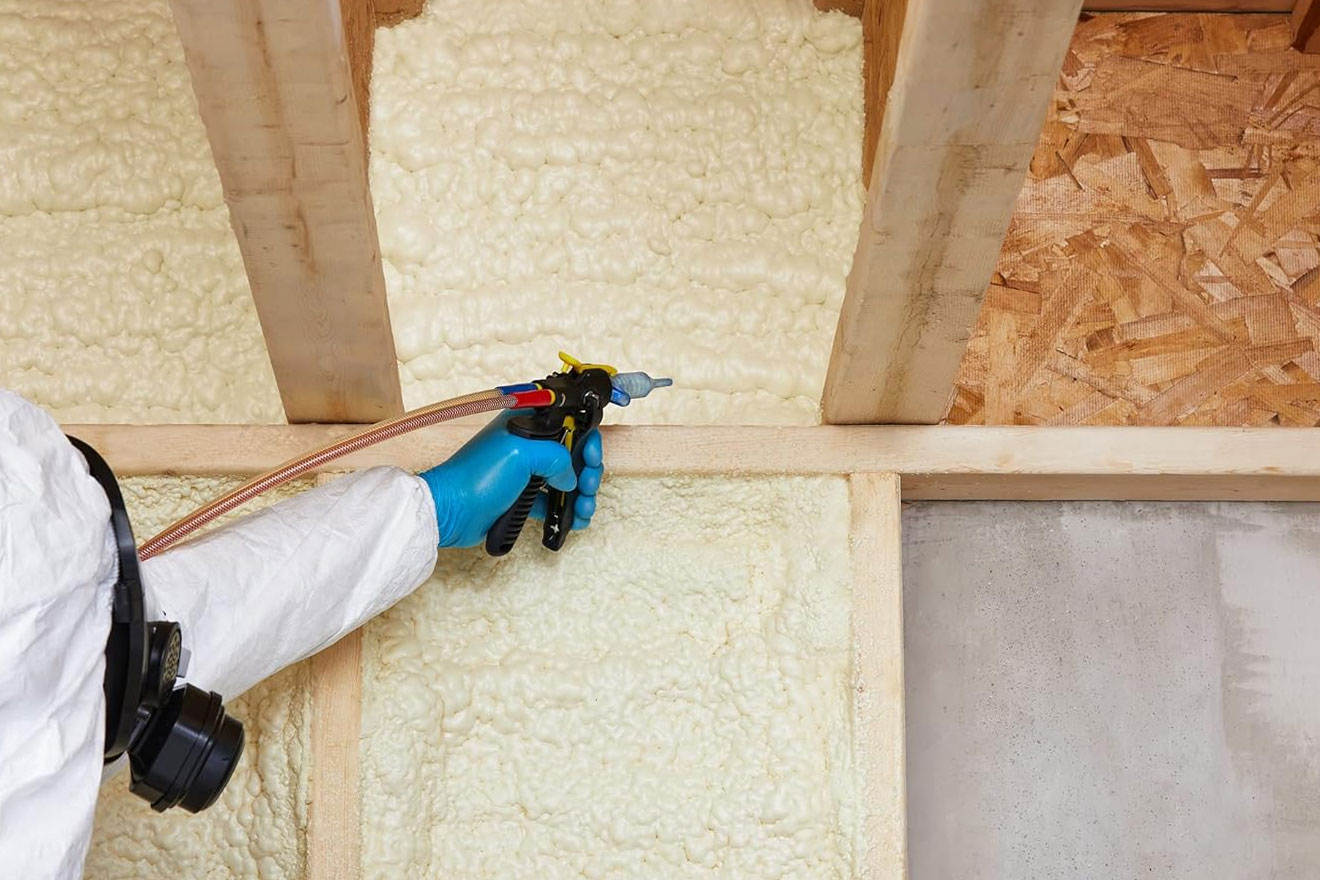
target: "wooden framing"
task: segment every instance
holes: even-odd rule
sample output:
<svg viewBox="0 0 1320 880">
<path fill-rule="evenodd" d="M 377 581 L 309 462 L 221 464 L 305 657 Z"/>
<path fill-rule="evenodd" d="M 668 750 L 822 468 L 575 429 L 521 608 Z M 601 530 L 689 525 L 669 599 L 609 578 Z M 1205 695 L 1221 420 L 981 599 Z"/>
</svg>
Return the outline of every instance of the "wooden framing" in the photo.
<svg viewBox="0 0 1320 880">
<path fill-rule="evenodd" d="M 356 99 L 348 47 L 368 52 L 374 17 L 358 14 L 349 0 L 345 19 L 339 4 L 305 0 L 172 0 L 172 9 L 244 262 L 288 421 L 376 421 L 401 411 L 401 394 L 371 197 L 367 180 L 362 102 Z M 360 63 L 358 89 L 367 87 Z"/>
<path fill-rule="evenodd" d="M 902 559 L 900 477 L 894 473 L 854 474 L 850 479 L 851 526 L 850 534 L 854 660 L 854 722 L 867 816 L 863 837 L 865 849 L 859 856 L 860 880 L 898 880 L 907 876 L 903 630 Z"/>
<path fill-rule="evenodd" d="M 1294 0 L 1086 0 L 1083 9 L 1089 12 L 1117 12 L 1140 11 L 1171 12 L 1244 13 L 1287 13 L 1293 9 Z"/>
<path fill-rule="evenodd" d="M 905 500 L 985 500 L 1110 499 L 1123 500 L 1320 500 L 1320 435 L 1301 428 L 1065 428 L 906 426 L 829 426 L 786 428 L 739 426 L 617 426 L 604 429 L 611 475 L 829 474 L 891 471 L 900 475 Z M 218 474 L 255 475 L 354 429 L 350 426 L 124 425 L 66 425 L 63 430 L 97 447 L 120 476 L 148 474 Z M 419 472 L 452 454 L 475 431 L 472 426 L 439 426 L 419 431 L 333 462 L 334 470 L 391 464 Z"/>
<path fill-rule="evenodd" d="M 306 880 L 351 880 L 361 875 L 360 752 L 362 706 L 362 632 L 359 628 L 310 658 L 312 701 Z M 332 473 L 317 475 L 317 485 L 325 485 L 341 475 Z"/>
<path fill-rule="evenodd" d="M 349 880 L 361 874 L 360 776 L 361 680 L 362 637 L 359 629 L 310 658 L 312 698 L 307 843 L 307 880 Z"/>
<path fill-rule="evenodd" d="M 1303 4 L 1310 0 L 1084 0 L 1082 11 L 1096 13 L 1142 11 L 1200 13 L 1288 13 L 1294 9 L 1294 3 Z M 864 16 L 872 0 L 815 0 L 814 5 L 822 11 L 838 11 L 858 17 Z M 889 0 L 879 0 L 883 4 Z"/>
<path fill-rule="evenodd" d="M 1320 500 L 1320 452 L 1299 429 L 927 428 L 944 415 L 966 342 L 990 279 L 1082 1 L 1076 0 L 816 0 L 817 6 L 863 17 L 866 124 L 863 151 L 868 198 L 822 399 L 825 427 L 618 427 L 605 429 L 610 471 L 616 475 L 835 474 L 850 479 L 854 641 L 854 705 L 868 812 L 861 876 L 878 880 L 906 876 L 901 535 L 901 500 Z M 372 422 L 401 410 L 401 396 L 366 166 L 367 101 L 373 27 L 418 14 L 420 0 L 171 0 L 287 416 L 291 422 Z M 354 632 L 312 658 L 311 776 L 306 873 L 311 880 L 360 877 L 361 633 Z M 256 474 L 354 429 L 347 424 L 291 425 L 65 425 L 101 451 L 119 474 Z M 469 426 L 431 428 L 333 463 L 334 470 L 389 464 L 419 471 L 447 457 L 473 433 Z M 1290 11 L 1291 0 L 1087 0 L 1085 10 Z M 1292 16 L 1298 48 L 1320 52 L 1320 0 L 1300 0 Z"/>
<path fill-rule="evenodd" d="M 890 91 L 893 86 L 903 22 L 908 0 L 867 0 L 862 11 L 863 42 L 864 122 L 862 153 L 862 184 L 868 188 L 872 177 L 881 121 L 885 113 Z"/>
<path fill-rule="evenodd" d="M 371 4 L 373 8 L 376 23 L 381 26 L 390 26 L 406 19 L 415 17 L 421 13 L 424 5 L 423 0 L 372 0 Z M 344 0 L 344 2 L 361 2 L 361 0 Z"/>
<path fill-rule="evenodd" d="M 1297 0 L 1296 7 L 1292 10 L 1291 21 L 1294 48 L 1306 53 L 1320 53 L 1320 4 L 1312 0 Z"/>
<path fill-rule="evenodd" d="M 880 128 L 868 198 L 824 389 L 821 411 L 827 423 L 935 423 L 942 417 L 951 398 L 955 374 L 994 267 L 1080 7 L 1080 0 L 931 0 L 908 8 L 903 18 L 893 84 Z"/>
</svg>

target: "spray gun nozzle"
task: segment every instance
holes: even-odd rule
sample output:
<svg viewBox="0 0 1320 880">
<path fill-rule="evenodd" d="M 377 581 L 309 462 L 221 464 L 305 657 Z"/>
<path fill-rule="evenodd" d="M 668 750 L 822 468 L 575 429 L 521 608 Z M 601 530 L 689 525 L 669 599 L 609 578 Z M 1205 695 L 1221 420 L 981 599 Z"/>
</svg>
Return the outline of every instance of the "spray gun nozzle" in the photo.
<svg viewBox="0 0 1320 880">
<path fill-rule="evenodd" d="M 641 371 L 618 373 L 610 377 L 612 386 L 614 390 L 610 401 L 620 406 L 627 406 L 632 399 L 646 397 L 653 389 L 671 386 L 674 381 L 670 378 L 653 378 L 648 374 Z"/>
</svg>

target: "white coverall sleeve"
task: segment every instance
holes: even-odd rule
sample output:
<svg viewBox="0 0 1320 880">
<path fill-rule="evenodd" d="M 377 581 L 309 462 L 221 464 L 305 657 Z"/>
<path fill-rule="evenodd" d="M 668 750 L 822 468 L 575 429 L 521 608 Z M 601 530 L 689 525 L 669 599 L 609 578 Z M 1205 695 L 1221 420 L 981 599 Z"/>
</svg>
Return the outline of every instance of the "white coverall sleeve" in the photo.
<svg viewBox="0 0 1320 880">
<path fill-rule="evenodd" d="M 48 414 L 12 393 L 0 389 L 0 876 L 29 878 L 80 878 L 91 834 L 94 808 L 101 778 L 104 737 L 104 653 L 117 568 L 108 500 L 81 457 Z"/>
<path fill-rule="evenodd" d="M 143 562 L 142 573 L 149 604 L 182 626 L 184 646 L 190 653 L 187 681 L 231 699 L 281 669 L 324 648 L 406 596 L 429 577 L 437 557 L 438 536 L 435 508 L 429 489 L 423 480 L 398 468 L 378 467 L 347 476 L 333 483 L 313 489 Z"/>
</svg>

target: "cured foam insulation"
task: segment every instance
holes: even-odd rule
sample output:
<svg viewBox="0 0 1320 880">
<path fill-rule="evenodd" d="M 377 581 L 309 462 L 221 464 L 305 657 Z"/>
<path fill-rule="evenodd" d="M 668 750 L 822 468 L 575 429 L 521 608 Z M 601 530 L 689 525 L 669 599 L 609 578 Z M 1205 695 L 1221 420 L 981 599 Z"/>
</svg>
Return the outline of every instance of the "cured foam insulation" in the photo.
<svg viewBox="0 0 1320 880">
<path fill-rule="evenodd" d="M 556 363 L 556 350 L 676 378 L 674 388 L 620 414 L 629 422 L 813 424 L 861 216 L 861 28 L 856 17 L 819 13 L 807 2 L 600 0 L 432 0 L 420 17 L 377 32 L 371 96 L 370 170 L 406 406 L 412 407 L 492 385 L 542 375 Z"/>
<path fill-rule="evenodd" d="M 177 809 L 159 815 L 144 801 L 129 792 L 127 770 L 103 784 L 86 869 L 88 880 L 197 877 L 240 877 L 267 880 L 301 880 L 304 874 L 307 814 L 310 695 L 307 664 L 297 664 L 239 696 L 225 694 L 228 711 L 244 723 L 247 745 L 229 784 L 216 804 L 196 816 Z M 235 478 L 143 477 L 120 480 L 135 535 L 141 541 L 182 515 L 242 482 Z M 266 494 L 252 505 L 256 510 L 308 487 L 309 481 L 297 481 Z"/>
<path fill-rule="evenodd" d="M 593 525 L 555 555 L 542 551 L 531 528 L 511 556 L 497 562 L 478 551 L 442 552 L 434 580 L 367 627 L 364 643 L 363 840 L 365 876 L 379 878 L 413 876 L 579 878 L 837 878 L 852 877 L 859 810 L 851 734 L 851 654 L 847 487 L 844 478 L 702 479 L 633 479 L 608 481 Z"/>
<path fill-rule="evenodd" d="M 282 422 L 282 411 L 240 257 L 166 0 L 0 0 L 0 74 L 5 98 L 0 107 L 0 384 L 38 402 L 62 421 Z"/>
<path fill-rule="evenodd" d="M 433 2 L 421 18 L 377 34 L 371 168 L 405 399 L 411 405 L 547 372 L 558 350 L 676 377 L 677 385 L 625 414 L 654 422 L 812 423 L 860 217 L 861 35 L 857 20 L 794 2 L 501 2 Z M 367 631 L 363 799 L 365 865 L 370 875 L 623 876 L 850 877 L 859 827 L 850 724 L 846 486 L 838 479 L 607 482 L 595 525 L 555 557 L 526 544 L 501 563 L 472 552 L 443 554 L 435 580 Z M 280 404 L 166 0 L 0 0 L 0 70 L 9 97 L 0 114 L 0 381 L 69 421 L 282 421 Z M 248 750 L 222 800 L 203 815 L 158 815 L 128 793 L 123 774 L 103 788 L 88 877 L 300 877 L 304 869 L 309 695 L 304 670 L 295 667 L 231 703 L 248 730 Z M 125 480 L 133 520 L 141 536 L 231 485 L 228 480 Z"/>
<path fill-rule="evenodd" d="M 860 219 L 861 32 L 855 17 L 819 13 L 807 2 L 588 0 L 432 2 L 420 18 L 378 32 L 372 94 L 371 171 L 405 400 L 410 406 L 546 373 L 563 347 L 583 357 L 676 376 L 678 388 L 619 415 L 650 422 L 812 423 Z M 282 422 L 279 397 L 166 0 L 0 0 L 0 69 L 9 97 L 0 113 L 0 382 L 71 421 Z"/>
</svg>

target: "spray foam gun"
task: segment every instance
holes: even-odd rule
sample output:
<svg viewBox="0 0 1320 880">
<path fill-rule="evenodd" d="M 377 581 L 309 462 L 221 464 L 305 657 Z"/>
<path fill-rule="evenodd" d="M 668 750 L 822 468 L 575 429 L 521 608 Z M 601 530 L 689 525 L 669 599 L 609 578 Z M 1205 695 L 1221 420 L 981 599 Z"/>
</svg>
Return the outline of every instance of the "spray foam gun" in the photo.
<svg viewBox="0 0 1320 880">
<path fill-rule="evenodd" d="M 552 440 L 563 444 L 570 452 L 575 473 L 580 476 L 583 468 L 582 445 L 588 433 L 599 425 L 606 405 L 627 406 L 633 399 L 647 396 L 653 389 L 672 385 L 671 378 L 654 379 L 645 372 L 620 373 L 614 367 L 600 364 L 585 364 L 560 351 L 564 369 L 536 382 L 498 389 L 506 393 L 551 392 L 551 403 L 508 420 L 507 430 L 524 438 Z M 485 546 L 490 556 L 506 555 L 515 544 L 537 497 L 543 491 L 547 492 L 542 545 L 553 551 L 560 550 L 574 524 L 574 507 L 578 494 L 576 489 L 566 492 L 547 487 L 544 477 L 533 476 L 515 503 L 498 518 L 487 534 Z"/>
<path fill-rule="evenodd" d="M 626 407 L 632 399 L 646 396 L 654 388 L 672 385 L 671 379 L 653 379 L 644 372 L 620 373 L 611 366 L 581 363 L 561 352 L 564 369 L 536 382 L 492 389 L 435 403 L 371 425 L 291 460 L 251 480 L 184 516 L 138 547 L 139 559 L 145 560 L 164 551 L 201 528 L 278 485 L 313 472 L 336 459 L 406 433 L 456 418 L 505 409 L 532 409 L 508 421 L 509 430 L 522 436 L 552 439 L 564 444 L 572 452 L 575 470 L 580 474 L 582 466 L 580 441 L 600 423 L 603 410 L 608 403 Z M 502 516 L 488 534 L 487 549 L 494 555 L 506 554 L 514 543 L 544 482 L 534 477 L 512 508 Z M 550 493 L 544 545 L 558 551 L 571 527 L 576 493 Z"/>
</svg>

